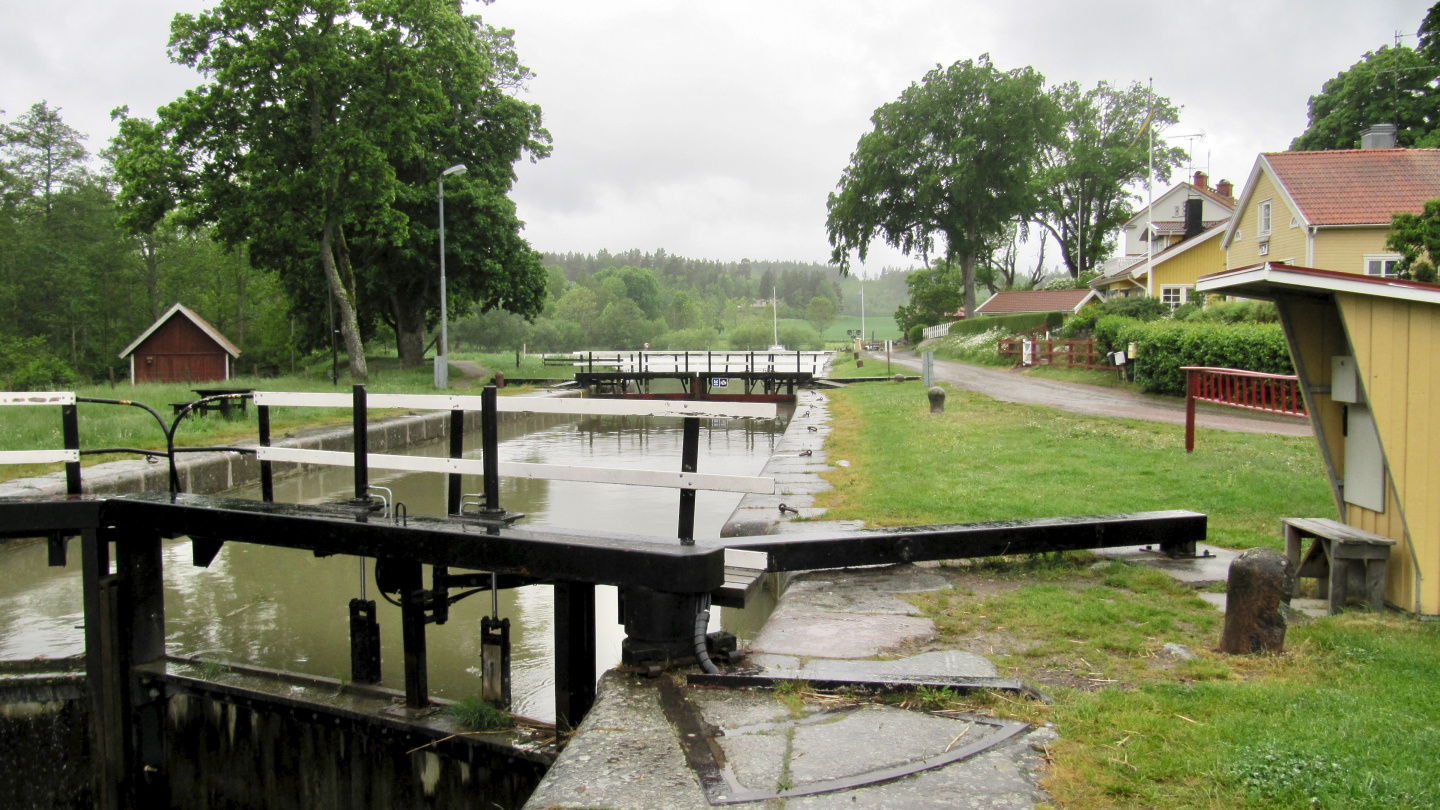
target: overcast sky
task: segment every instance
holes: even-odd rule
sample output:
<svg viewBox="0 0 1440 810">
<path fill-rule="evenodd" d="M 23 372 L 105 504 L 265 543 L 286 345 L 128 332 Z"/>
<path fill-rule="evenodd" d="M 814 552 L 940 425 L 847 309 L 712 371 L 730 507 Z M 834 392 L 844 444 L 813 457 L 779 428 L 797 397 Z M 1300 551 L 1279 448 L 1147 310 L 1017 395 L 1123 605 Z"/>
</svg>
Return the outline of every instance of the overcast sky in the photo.
<svg viewBox="0 0 1440 810">
<path fill-rule="evenodd" d="M 1282 150 L 1306 125 L 1306 100 L 1328 79 L 1401 33 L 1412 36 L 1428 4 L 1425 0 L 1244 0 L 1240 2 L 971 2 L 967 0 L 828 0 L 704 3 L 676 0 L 501 0 L 489 6 L 466 2 L 494 25 L 514 28 L 520 57 L 536 74 L 525 96 L 541 105 L 555 145 L 552 158 L 520 168 L 515 196 L 532 245 L 548 251 L 665 250 L 695 258 L 828 260 L 824 206 L 872 112 L 934 66 L 989 53 L 1000 70 L 1032 64 L 1052 82 L 1146 81 L 1185 109 L 1170 134 L 1204 133 L 1195 143 L 1196 166 L 1241 185 L 1260 151 Z M 47 100 L 98 149 L 114 134 L 108 111 L 123 104 L 144 116 L 198 82 L 196 74 L 168 62 L 165 51 L 171 17 L 210 5 L 192 0 L 0 0 L 0 106 L 11 120 L 39 99 Z M 879 244 L 869 266 L 912 263 Z"/>
</svg>

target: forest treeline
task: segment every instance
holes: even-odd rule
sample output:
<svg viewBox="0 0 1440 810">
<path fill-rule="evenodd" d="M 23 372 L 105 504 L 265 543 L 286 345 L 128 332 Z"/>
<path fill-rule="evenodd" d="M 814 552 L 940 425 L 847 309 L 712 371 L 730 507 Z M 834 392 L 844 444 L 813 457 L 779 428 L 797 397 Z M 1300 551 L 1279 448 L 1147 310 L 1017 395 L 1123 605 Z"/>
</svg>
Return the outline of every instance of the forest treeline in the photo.
<svg viewBox="0 0 1440 810">
<path fill-rule="evenodd" d="M 17 116 L 0 116 L 0 384 L 11 389 L 41 389 L 128 376 L 128 367 L 117 354 L 176 302 L 195 310 L 241 348 L 240 369 L 270 374 L 286 372 L 312 352 L 328 352 L 328 319 L 323 296 L 297 304 L 276 272 L 256 267 L 245 245 L 228 249 L 206 228 L 190 228 L 173 219 L 140 236 L 120 226 L 114 175 L 115 144 L 92 155 L 82 134 L 64 122 L 62 111 L 41 101 Z M 453 340 L 467 347 L 510 350 L 524 344 L 536 351 L 637 348 L 647 342 L 658 348 L 766 347 L 772 342 L 770 296 L 777 296 L 780 319 L 813 319 L 809 328 L 782 323 L 782 341 L 816 346 L 819 330 L 836 317 L 859 313 L 859 282 L 822 263 L 749 260 L 730 262 L 683 257 L 660 250 L 542 255 L 547 279 L 543 310 L 532 320 L 496 309 L 482 315 L 460 313 L 452 328 Z M 905 298 L 904 271 L 891 270 L 866 282 L 870 317 L 888 317 Z M 396 350 L 396 332 L 380 318 L 364 323 L 366 341 L 388 355 Z"/>
<path fill-rule="evenodd" d="M 823 331 L 839 316 L 860 314 L 859 279 L 842 275 L 835 266 L 811 262 L 742 260 L 734 262 L 687 258 L 658 249 L 652 253 L 636 249 L 617 253 L 545 253 L 542 257 L 550 279 L 543 313 L 532 322 L 510 313 L 493 311 L 462 320 L 453 329 L 451 338 L 463 348 L 498 350 L 524 346 L 533 351 L 550 352 L 594 348 L 638 349 L 648 343 L 652 349 L 764 349 L 775 340 L 773 321 L 780 318 L 778 340 L 788 348 L 819 348 Z M 904 270 L 889 269 L 865 283 L 869 316 L 888 318 L 905 297 Z"/>
</svg>

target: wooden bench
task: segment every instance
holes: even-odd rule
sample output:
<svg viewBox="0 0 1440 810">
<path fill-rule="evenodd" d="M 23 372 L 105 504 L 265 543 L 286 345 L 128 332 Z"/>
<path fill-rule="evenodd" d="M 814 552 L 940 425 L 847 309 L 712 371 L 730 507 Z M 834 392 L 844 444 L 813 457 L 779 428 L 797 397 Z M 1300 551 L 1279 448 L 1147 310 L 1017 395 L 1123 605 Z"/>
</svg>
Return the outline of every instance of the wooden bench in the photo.
<svg viewBox="0 0 1440 810">
<path fill-rule="evenodd" d="M 1383 611 L 1386 570 L 1390 553 L 1396 541 L 1328 519 L 1287 518 L 1282 521 L 1287 555 L 1296 572 L 1297 589 L 1300 578 L 1316 578 L 1318 598 L 1329 599 L 1329 613 L 1334 614 L 1344 609 L 1350 589 L 1362 591 L 1369 610 Z M 1302 558 L 1302 544 L 1306 537 L 1315 539 Z"/>
</svg>

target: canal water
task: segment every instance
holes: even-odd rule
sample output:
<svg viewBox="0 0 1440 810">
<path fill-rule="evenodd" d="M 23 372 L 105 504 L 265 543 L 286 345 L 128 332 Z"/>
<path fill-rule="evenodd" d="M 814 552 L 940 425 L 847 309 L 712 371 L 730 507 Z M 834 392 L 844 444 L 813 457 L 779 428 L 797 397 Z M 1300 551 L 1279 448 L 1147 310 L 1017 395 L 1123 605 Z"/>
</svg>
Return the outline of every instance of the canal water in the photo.
<svg viewBox="0 0 1440 810">
<path fill-rule="evenodd" d="M 193 567 L 187 539 L 165 544 L 167 643 L 168 653 L 345 679 L 349 676 L 348 602 L 361 592 L 359 558 L 345 556 L 317 558 L 308 552 L 236 543 L 227 543 L 208 569 Z M 535 416 L 501 424 L 501 461 L 651 469 L 679 469 L 681 452 L 681 420 L 664 418 Z M 48 568 L 44 543 L 0 546 L 0 659 L 72 656 L 84 652 L 78 566 Z M 519 524 L 676 537 L 679 490 L 528 479 L 501 478 L 501 505 L 526 516 Z M 553 719 L 553 616 L 551 587 L 540 585 L 501 591 L 498 612 L 511 620 L 513 711 L 539 719 Z M 456 603 L 445 626 L 428 626 L 429 684 L 434 696 L 456 699 L 479 693 L 479 620 L 492 609 L 488 592 Z M 780 420 L 710 420 L 702 424 L 699 471 L 755 476 L 762 470 L 789 417 L 784 410 Z M 411 515 L 444 515 L 447 483 L 441 474 L 371 472 L 371 484 L 388 487 Z M 350 468 L 335 468 L 276 480 L 275 497 L 280 502 L 315 503 L 349 498 L 354 482 Z M 366 596 L 378 602 L 384 685 L 403 689 L 399 609 L 377 598 L 370 561 Z M 615 588 L 597 587 L 597 674 L 619 663 L 623 627 L 618 624 Z M 733 493 L 697 493 L 696 537 L 716 537 L 742 496 Z M 723 610 L 711 621 L 745 638 L 756 630 L 774 604 L 758 604 L 744 611 Z M 446 455 L 442 442 L 409 448 L 416 455 Z M 229 494 L 259 499 L 258 487 L 232 490 Z M 478 433 L 467 438 L 467 455 L 478 456 Z M 481 481 L 466 476 L 464 492 L 480 492 Z"/>
</svg>

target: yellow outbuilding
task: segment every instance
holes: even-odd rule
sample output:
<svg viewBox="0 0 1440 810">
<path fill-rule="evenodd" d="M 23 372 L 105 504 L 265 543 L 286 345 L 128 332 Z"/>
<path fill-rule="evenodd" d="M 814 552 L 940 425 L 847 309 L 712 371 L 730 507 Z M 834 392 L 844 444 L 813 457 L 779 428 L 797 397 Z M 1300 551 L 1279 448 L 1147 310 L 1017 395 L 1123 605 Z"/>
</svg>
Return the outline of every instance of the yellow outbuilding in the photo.
<svg viewBox="0 0 1440 810">
<path fill-rule="evenodd" d="M 1339 272 L 1273 263 L 1263 263 L 1201 277 L 1197 291 L 1273 301 L 1277 306 L 1341 520 L 1349 525 L 1396 541 L 1386 579 L 1386 601 L 1405 610 L 1428 615 L 1440 615 L 1440 429 L 1434 408 L 1440 387 L 1440 285 L 1400 280 L 1355 271 Z"/>
</svg>

